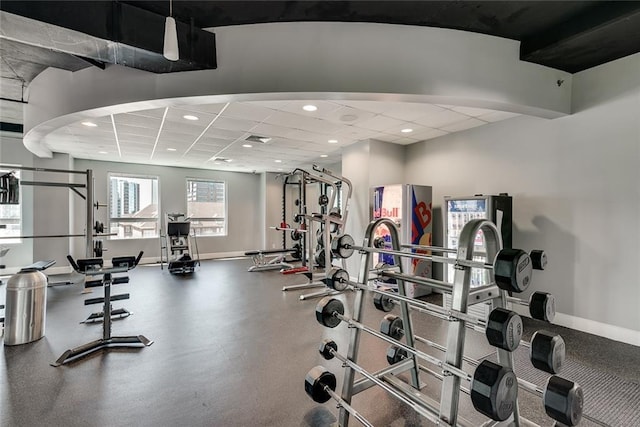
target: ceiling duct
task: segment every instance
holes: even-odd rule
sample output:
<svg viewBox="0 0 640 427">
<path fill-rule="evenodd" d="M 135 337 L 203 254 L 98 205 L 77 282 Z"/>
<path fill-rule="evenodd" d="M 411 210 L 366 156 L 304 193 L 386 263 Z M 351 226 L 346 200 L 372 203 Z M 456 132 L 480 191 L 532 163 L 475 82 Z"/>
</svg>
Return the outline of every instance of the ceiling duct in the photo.
<svg viewBox="0 0 640 427">
<path fill-rule="evenodd" d="M 177 22 L 178 43 L 181 54 L 178 61 L 168 61 L 163 56 L 163 40 L 165 16 L 160 15 L 125 3 L 105 1 L 79 2 L 51 1 L 42 2 L 21 1 L 1 1 L 0 39 L 8 40 L 35 48 L 67 54 L 104 68 L 104 64 L 117 64 L 156 73 L 213 69 L 217 67 L 214 34 L 181 22 Z"/>
</svg>

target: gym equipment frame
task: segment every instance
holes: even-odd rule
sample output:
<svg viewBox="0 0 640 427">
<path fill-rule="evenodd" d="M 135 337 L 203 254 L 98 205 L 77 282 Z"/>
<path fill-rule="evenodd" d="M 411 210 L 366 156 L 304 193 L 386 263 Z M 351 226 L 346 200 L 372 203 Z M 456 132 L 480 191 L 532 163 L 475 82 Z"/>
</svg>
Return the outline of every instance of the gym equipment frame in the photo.
<svg viewBox="0 0 640 427">
<path fill-rule="evenodd" d="M 314 223 L 322 230 L 322 239 L 324 243 L 322 247 L 324 264 L 320 266 L 322 273 L 314 275 L 312 267 L 307 274 L 310 282 L 305 284 L 288 286 L 283 287 L 282 291 L 300 290 L 320 287 L 322 290 L 299 296 L 301 301 L 313 298 L 317 298 L 336 293 L 336 291 L 329 288 L 325 282 L 332 268 L 332 255 L 330 243 L 334 233 L 339 233 L 343 230 L 348 218 L 349 208 L 349 203 L 353 190 L 351 181 L 344 177 L 336 175 L 331 171 L 314 165 L 313 170 L 318 174 L 312 174 L 301 169 L 294 170 L 292 174 L 299 173 L 303 184 L 310 183 L 319 183 L 331 189 L 328 200 L 324 200 L 321 209 L 325 212 L 310 214 L 306 213 L 306 205 L 302 206 L 300 216 L 306 232 L 303 237 L 306 243 L 302 246 L 303 254 L 303 259 L 308 256 L 309 263 L 313 266 L 314 254 L 314 241 L 316 237 Z M 335 207 L 337 201 L 339 196 L 342 203 L 340 215 L 333 212 L 326 212 L 326 207 Z M 345 184 L 347 189 L 347 194 L 340 196 Z M 307 193 L 303 189 L 303 194 Z"/>
<path fill-rule="evenodd" d="M 93 299 L 86 303 L 103 302 L 103 333 L 101 338 L 66 351 L 51 365 L 57 367 L 76 360 L 103 349 L 113 347 L 139 348 L 149 346 L 154 343 L 143 335 L 129 336 L 111 336 L 111 329 L 111 301 L 115 299 L 125 299 L 129 297 L 127 293 L 125 298 L 117 296 L 111 297 L 111 286 L 114 280 L 113 273 L 124 273 L 136 267 L 144 253 L 141 250 L 137 257 L 132 256 L 112 258 L 113 267 L 102 268 L 103 259 L 99 258 L 93 258 L 75 261 L 70 255 L 67 257 L 74 270 L 82 272 L 87 275 L 92 276 L 102 275 L 102 282 L 104 289 L 104 297 Z"/>
<path fill-rule="evenodd" d="M 36 186 L 65 187 L 69 189 L 86 201 L 86 226 L 84 234 L 35 235 L 33 236 L 20 236 L 0 237 L 0 239 L 31 238 L 37 239 L 42 238 L 85 237 L 85 256 L 88 258 L 93 256 L 93 239 L 94 235 L 91 230 L 94 223 L 93 200 L 93 172 L 90 168 L 84 171 L 56 169 L 29 167 L 0 164 L 0 169 L 15 170 L 20 170 L 45 173 L 59 173 L 77 175 L 84 175 L 85 179 L 85 183 L 72 183 L 56 182 L 34 181 L 27 181 L 21 180 L 19 185 L 26 186 Z M 80 188 L 85 188 L 85 195 L 77 190 Z"/>
</svg>

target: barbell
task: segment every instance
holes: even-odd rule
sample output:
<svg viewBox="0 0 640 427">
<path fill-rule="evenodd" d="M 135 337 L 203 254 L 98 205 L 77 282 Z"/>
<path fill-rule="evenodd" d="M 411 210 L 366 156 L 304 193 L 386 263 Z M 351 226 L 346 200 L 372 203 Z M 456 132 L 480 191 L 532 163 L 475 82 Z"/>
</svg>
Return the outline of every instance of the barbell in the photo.
<svg viewBox="0 0 640 427">
<path fill-rule="evenodd" d="M 471 383 L 472 396 L 472 403 L 478 411 L 497 421 L 503 421 L 510 417 L 515 407 L 517 396 L 517 378 L 511 369 L 487 360 L 477 365 L 473 375 L 469 374 L 462 370 L 456 368 L 456 372 L 446 368 L 447 372 L 457 375 Z M 320 343 L 319 352 L 325 359 L 330 360 L 334 357 L 383 388 L 406 403 L 410 401 L 415 410 L 416 406 L 437 420 L 429 419 L 439 424 L 440 420 L 432 414 L 413 402 L 396 393 L 394 389 L 381 380 L 370 374 L 364 375 L 365 370 L 337 351 L 337 345 L 334 340 L 326 339 Z M 430 356 L 438 366 L 445 366 L 444 362 Z"/>
<path fill-rule="evenodd" d="M 548 380 L 543 390 L 534 384 L 520 378 L 517 378 L 518 385 L 527 391 L 542 398 L 545 410 L 550 417 L 566 426 L 574 426 L 578 424 L 582 416 L 583 406 L 583 390 L 578 384 L 563 378 L 553 375 Z M 387 362 L 392 365 L 408 358 L 408 354 L 402 349 L 396 346 L 390 346 L 387 351 Z M 422 365 L 418 365 L 419 369 L 443 381 L 444 376 Z M 474 395 L 474 391 L 460 386 L 460 390 L 470 395 L 475 408 Z M 469 358 L 464 359 L 473 366 L 479 366 L 483 363 Z M 548 357 L 554 357 L 551 352 Z"/>
<path fill-rule="evenodd" d="M 495 284 L 502 289 L 513 292 L 522 292 L 526 290 L 531 282 L 533 266 L 530 255 L 520 249 L 504 248 L 499 251 L 492 264 L 478 261 L 465 260 L 454 258 L 413 253 L 399 250 L 385 249 L 377 247 L 371 247 L 357 246 L 352 236 L 344 234 L 333 239 L 331 243 L 331 248 L 333 255 L 339 258 L 349 258 L 355 251 L 386 254 L 433 261 L 462 267 L 479 268 L 492 270 Z M 540 254 L 545 255 L 542 251 L 535 252 Z"/>
<path fill-rule="evenodd" d="M 318 365 L 310 370 L 305 377 L 305 391 L 315 402 L 324 403 L 333 398 L 337 403 L 339 408 L 342 407 L 359 421 L 366 427 L 373 427 L 373 425 L 335 392 L 337 381 L 335 375 L 322 366 Z"/>
<path fill-rule="evenodd" d="M 552 294 L 539 291 L 535 291 L 530 297 L 528 301 L 512 297 L 507 297 L 507 301 L 528 307 L 530 315 L 533 319 L 539 320 L 551 323 L 555 316 L 555 298 Z M 386 312 L 391 311 L 399 296 L 394 295 L 386 291 L 381 291 L 375 295 L 373 299 L 374 305 L 378 310 Z M 412 300 L 407 300 L 406 302 L 412 303 Z"/>
<path fill-rule="evenodd" d="M 499 396 L 501 402 L 493 402 L 499 405 L 493 405 L 483 413 L 496 421 L 502 421 L 509 417 L 514 410 L 517 390 L 515 375 L 509 368 L 487 361 L 481 370 L 476 369 L 473 377 L 463 370 L 428 354 L 404 344 L 389 336 L 373 329 L 344 315 L 344 306 L 342 302 L 332 297 L 325 297 L 316 305 L 316 318 L 320 324 L 332 328 L 343 322 L 347 323 L 349 327 L 357 328 L 391 344 L 395 345 L 416 356 L 443 369 L 447 372 L 473 383 L 476 374 L 480 378 L 489 378 L 490 382 L 484 383 L 485 387 L 478 391 L 484 399 L 490 399 L 492 395 Z M 487 408 L 487 404 L 479 405 L 480 407 Z"/>
<path fill-rule="evenodd" d="M 515 312 L 501 308 L 496 308 L 490 313 L 488 325 L 473 316 L 459 311 L 446 309 L 433 304 L 394 294 L 378 289 L 371 289 L 361 284 L 351 281 L 346 270 L 335 267 L 330 270 L 325 282 L 330 287 L 341 292 L 349 286 L 360 289 L 371 291 L 386 298 L 376 305 L 386 311 L 390 311 L 393 306 L 393 298 L 407 303 L 412 307 L 416 307 L 436 316 L 448 320 L 455 319 L 464 321 L 483 328 L 490 343 L 494 346 L 510 351 L 515 350 L 520 342 L 523 329 L 521 317 Z"/>
</svg>

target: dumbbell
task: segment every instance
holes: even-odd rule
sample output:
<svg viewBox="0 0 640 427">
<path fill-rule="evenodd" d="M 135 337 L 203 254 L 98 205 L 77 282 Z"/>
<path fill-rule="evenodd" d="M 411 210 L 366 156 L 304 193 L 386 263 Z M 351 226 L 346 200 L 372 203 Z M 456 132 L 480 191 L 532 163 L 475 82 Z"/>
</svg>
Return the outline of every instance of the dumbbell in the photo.
<svg viewBox="0 0 640 427">
<path fill-rule="evenodd" d="M 515 407 L 517 396 L 517 379 L 513 371 L 506 367 L 486 360 L 477 366 L 473 376 L 460 369 L 449 365 L 429 355 L 429 362 L 433 363 L 449 372 L 470 382 L 472 392 L 471 396 L 474 407 L 480 412 L 496 421 L 503 421 L 510 417 Z M 335 357 L 352 368 L 355 363 L 337 351 L 337 345 L 334 340 L 326 339 L 320 343 L 319 352 L 325 359 L 329 360 Z M 384 384 L 392 390 L 387 384 L 372 375 L 371 378 L 376 378 L 375 384 Z M 360 373 L 358 369 L 353 369 Z M 412 349 L 413 352 L 418 352 Z"/>
<path fill-rule="evenodd" d="M 335 400 L 339 406 L 345 409 L 366 427 L 373 427 L 373 425 L 360 414 L 335 392 L 337 383 L 335 375 L 322 366 L 318 365 L 310 370 L 305 377 L 305 391 L 315 402 L 324 403 L 331 399 Z"/>
<path fill-rule="evenodd" d="M 529 307 L 530 316 L 535 319 L 551 323 L 555 316 L 555 299 L 552 294 L 544 292 L 536 291 L 530 297 L 528 301 L 512 297 L 507 297 L 507 301 Z M 373 299 L 374 305 L 378 310 L 386 312 L 391 311 L 396 303 L 391 295 L 385 295 L 377 292 Z"/>
<path fill-rule="evenodd" d="M 501 289 L 513 292 L 523 292 L 530 286 L 533 266 L 531 258 L 526 252 L 520 249 L 504 248 L 499 251 L 492 264 L 477 261 L 465 260 L 453 258 L 412 253 L 410 252 L 369 247 L 357 246 L 353 238 L 346 233 L 333 239 L 331 245 L 332 254 L 339 258 L 349 258 L 355 251 L 403 256 L 411 258 L 431 260 L 431 261 L 468 267 L 492 270 L 495 283 Z M 542 257 L 539 262 L 542 264 Z"/>
<path fill-rule="evenodd" d="M 578 424 L 582 416 L 583 402 L 583 392 L 581 387 L 577 384 L 563 378 L 554 375 L 549 378 L 543 390 L 533 384 L 520 378 L 517 378 L 518 385 L 527 391 L 541 397 L 545 408 L 545 411 L 550 417 L 566 426 L 574 426 Z M 387 351 L 387 362 L 392 365 L 408 358 L 408 353 L 402 349 L 396 346 L 390 346 Z M 419 369 L 432 375 L 441 380 L 444 379 L 442 375 L 430 369 L 419 365 Z M 474 366 L 479 366 L 483 363 L 465 357 L 465 361 Z M 460 387 L 462 391 L 468 394 L 473 394 L 473 388 L 470 390 Z"/>
</svg>

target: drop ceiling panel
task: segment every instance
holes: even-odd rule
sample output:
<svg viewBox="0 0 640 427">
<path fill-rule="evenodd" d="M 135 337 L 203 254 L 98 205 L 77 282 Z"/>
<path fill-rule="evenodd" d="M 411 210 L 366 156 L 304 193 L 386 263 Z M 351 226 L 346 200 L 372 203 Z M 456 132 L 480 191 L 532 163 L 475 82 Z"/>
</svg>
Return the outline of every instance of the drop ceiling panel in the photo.
<svg viewBox="0 0 640 427">
<path fill-rule="evenodd" d="M 340 125 L 354 125 L 375 117 L 376 113 L 371 112 L 363 110 L 356 109 L 348 106 L 342 106 L 341 108 L 329 113 L 325 115 L 324 119 L 332 123 Z"/>
<path fill-rule="evenodd" d="M 286 138 L 292 131 L 292 129 L 283 126 L 279 126 L 263 123 L 261 123 L 252 129 L 252 133 L 258 135 L 262 136 L 275 137 L 281 137 Z"/>
<path fill-rule="evenodd" d="M 214 125 L 207 130 L 203 136 L 203 138 L 206 137 L 218 139 L 228 140 L 232 141 L 241 138 L 246 134 L 242 131 L 224 129 L 216 128 Z M 199 135 L 194 135 L 193 140 Z"/>
<path fill-rule="evenodd" d="M 250 102 L 242 102 L 238 103 L 231 103 L 224 112 L 223 117 L 231 117 L 254 121 L 257 122 L 261 122 L 265 120 L 274 113 L 273 109 Z"/>
<path fill-rule="evenodd" d="M 229 117 L 221 116 L 215 122 L 215 127 L 221 129 L 236 131 L 240 131 L 247 132 L 259 124 L 259 122 L 248 120 Z"/>
<path fill-rule="evenodd" d="M 166 116 L 166 120 L 172 122 L 180 122 L 192 124 L 198 124 L 203 127 L 204 127 L 214 119 L 217 115 L 205 111 L 201 111 L 197 108 L 191 109 L 186 109 L 173 107 L 169 108 Z M 199 118 L 197 120 L 188 120 L 182 117 L 186 115 L 193 115 Z"/>
<path fill-rule="evenodd" d="M 396 128 L 400 130 L 406 122 L 404 121 L 388 117 L 381 115 L 377 115 L 372 118 L 364 121 L 354 126 L 360 128 L 378 131 L 385 131 L 389 129 Z"/>
<path fill-rule="evenodd" d="M 424 116 L 414 120 L 417 123 L 428 127 L 435 128 L 440 128 L 459 122 L 469 119 L 469 116 L 450 110 L 446 109 L 442 111 L 428 116 Z"/>
<path fill-rule="evenodd" d="M 294 114 L 316 118 L 324 118 L 341 108 L 341 105 L 330 101 L 310 100 L 296 101 L 291 101 L 280 107 L 274 108 L 280 111 L 294 113 Z M 304 106 L 310 104 L 317 107 L 317 111 L 310 112 L 303 110 Z"/>
<path fill-rule="evenodd" d="M 381 113 L 385 116 L 405 121 L 414 121 L 419 118 L 444 111 L 444 108 L 430 104 L 408 103 L 401 103 L 395 102 L 393 103 L 384 103 L 389 107 Z"/>
<path fill-rule="evenodd" d="M 339 131 L 341 127 L 338 125 L 312 117 L 306 117 L 301 115 L 285 112 L 276 112 L 266 120 L 264 123 L 296 129 L 326 134 L 330 134 Z"/>
<path fill-rule="evenodd" d="M 165 108 L 156 108 L 158 109 L 153 109 L 143 110 L 132 112 L 127 114 L 131 115 L 135 115 L 160 119 L 163 117 Z"/>
<path fill-rule="evenodd" d="M 121 125 L 125 125 L 144 128 L 151 129 L 158 129 L 160 126 L 161 118 L 152 117 L 144 116 L 133 114 L 119 114 L 114 116 L 114 120 L 118 128 Z"/>
<path fill-rule="evenodd" d="M 353 108 L 375 113 L 378 114 L 383 113 L 388 107 L 385 102 L 371 101 L 351 101 L 348 100 L 344 101 L 338 101 L 341 105 L 349 106 Z"/>
</svg>

